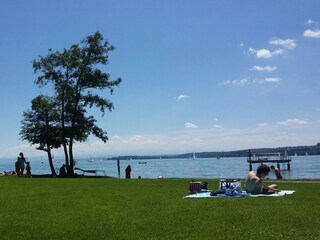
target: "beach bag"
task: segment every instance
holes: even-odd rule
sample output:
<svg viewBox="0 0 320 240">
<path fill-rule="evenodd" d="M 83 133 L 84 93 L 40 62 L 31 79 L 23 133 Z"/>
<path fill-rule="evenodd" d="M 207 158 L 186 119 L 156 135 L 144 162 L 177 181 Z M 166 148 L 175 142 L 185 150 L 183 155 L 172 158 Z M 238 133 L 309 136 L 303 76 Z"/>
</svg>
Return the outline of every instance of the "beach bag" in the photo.
<svg viewBox="0 0 320 240">
<path fill-rule="evenodd" d="M 242 193 L 241 184 L 241 180 L 239 179 L 220 179 L 219 185 L 219 189 L 223 191 L 225 191 L 225 195 L 230 196 L 237 196 L 241 194 Z"/>
<path fill-rule="evenodd" d="M 241 191 L 241 180 L 239 179 L 220 179 L 219 184 L 219 189 L 222 190 L 233 189 L 237 189 L 237 191 Z"/>
<path fill-rule="evenodd" d="M 207 189 L 207 184 L 209 183 L 205 182 L 190 182 L 189 187 L 189 192 L 192 193 L 197 193 L 201 191 L 203 189 Z"/>
<path fill-rule="evenodd" d="M 191 182 L 189 185 L 189 192 L 192 193 L 197 193 L 201 191 L 202 187 L 202 183 L 200 182 Z"/>
</svg>

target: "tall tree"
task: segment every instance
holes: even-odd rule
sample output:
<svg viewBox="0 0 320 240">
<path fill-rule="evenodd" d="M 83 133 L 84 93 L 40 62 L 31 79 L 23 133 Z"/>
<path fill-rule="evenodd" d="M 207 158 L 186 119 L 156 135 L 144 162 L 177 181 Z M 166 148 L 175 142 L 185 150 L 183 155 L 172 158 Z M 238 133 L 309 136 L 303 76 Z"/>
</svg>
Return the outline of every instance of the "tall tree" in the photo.
<svg viewBox="0 0 320 240">
<path fill-rule="evenodd" d="M 28 141 L 32 144 L 38 144 L 37 149 L 47 152 L 49 164 L 51 171 L 52 175 L 56 175 L 55 169 L 53 163 L 53 158 L 51 153 L 51 149 L 60 147 L 62 142 L 60 137 L 59 114 L 56 107 L 56 104 L 52 98 L 46 96 L 40 95 L 32 100 L 32 105 L 31 110 L 28 110 L 23 113 L 23 119 L 21 122 L 21 129 L 20 134 L 22 139 Z"/>
<path fill-rule="evenodd" d="M 109 56 L 109 52 L 115 49 L 108 43 L 98 31 L 96 33 L 87 37 L 78 44 L 73 44 L 69 49 L 65 49 L 61 52 L 53 52 L 50 48 L 47 57 L 40 56 L 38 60 L 33 60 L 33 66 L 35 73 L 40 73 L 35 82 L 37 85 L 42 86 L 50 82 L 54 85 L 55 94 L 60 106 L 61 135 L 67 167 L 70 174 L 74 174 L 74 162 L 73 145 L 75 141 L 85 141 L 91 133 L 92 134 L 105 142 L 108 140 L 107 133 L 97 126 L 94 116 L 87 116 L 87 108 L 98 107 L 103 115 L 106 110 L 112 111 L 114 108 L 113 103 L 108 99 L 99 95 L 99 92 L 104 94 L 103 90 L 108 90 L 111 95 L 115 87 L 121 83 L 121 77 L 111 81 L 108 73 L 103 72 L 98 68 L 108 64 Z"/>
</svg>

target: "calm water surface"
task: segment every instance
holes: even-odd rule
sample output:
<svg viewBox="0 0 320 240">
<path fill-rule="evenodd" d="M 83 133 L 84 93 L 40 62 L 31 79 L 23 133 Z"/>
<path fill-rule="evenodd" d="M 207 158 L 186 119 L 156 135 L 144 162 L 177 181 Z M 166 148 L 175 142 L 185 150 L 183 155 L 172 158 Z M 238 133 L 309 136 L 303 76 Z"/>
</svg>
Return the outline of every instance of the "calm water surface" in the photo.
<svg viewBox="0 0 320 240">
<path fill-rule="evenodd" d="M 244 178 L 249 170 L 249 166 L 245 158 L 222 158 L 218 159 L 212 158 L 186 159 L 161 159 L 139 160 L 120 160 L 120 177 L 124 179 L 125 173 L 125 169 L 130 163 L 132 170 L 131 175 L 133 179 L 139 176 L 143 178 L 157 178 L 162 175 L 165 178 L 182 178 L 199 179 L 222 178 Z M 286 164 L 280 165 L 282 175 L 286 179 L 320 179 L 320 156 L 293 156 L 291 164 L 291 170 L 288 172 Z M 111 160 L 104 160 L 98 159 L 83 159 L 78 161 L 76 167 L 88 170 L 103 170 L 109 176 L 118 177 L 117 165 L 117 161 Z M 33 174 L 50 174 L 49 164 L 45 161 L 27 159 L 30 161 Z M 15 159 L 10 160 L 0 160 L 0 172 L 14 170 L 14 165 Z M 54 163 L 56 170 L 63 164 L 63 160 L 55 160 Z M 272 171 L 268 177 L 274 179 L 275 177 Z M 257 168 L 259 164 L 253 164 L 253 169 Z M 103 175 L 102 171 L 97 175 Z M 88 176 L 93 174 L 86 173 Z M 78 174 L 82 171 L 76 171 Z"/>
</svg>

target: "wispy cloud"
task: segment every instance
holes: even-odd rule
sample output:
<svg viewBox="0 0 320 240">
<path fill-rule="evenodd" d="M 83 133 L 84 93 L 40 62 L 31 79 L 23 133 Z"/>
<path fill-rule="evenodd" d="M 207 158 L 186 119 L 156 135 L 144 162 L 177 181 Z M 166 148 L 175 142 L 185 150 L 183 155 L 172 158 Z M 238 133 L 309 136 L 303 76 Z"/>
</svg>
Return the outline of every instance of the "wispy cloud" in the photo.
<svg viewBox="0 0 320 240">
<path fill-rule="evenodd" d="M 242 86 L 240 87 L 247 85 L 247 84 L 251 84 L 252 82 L 251 80 L 244 78 L 245 79 L 235 80 L 227 80 L 223 83 L 226 85 L 227 85 Z"/>
<path fill-rule="evenodd" d="M 269 126 L 269 124 L 264 122 L 262 123 L 257 124 L 258 129 L 259 128 L 263 128 Z"/>
<path fill-rule="evenodd" d="M 195 124 L 190 122 L 186 122 L 188 123 L 185 123 L 185 128 L 188 129 L 196 129 L 199 127 Z"/>
<path fill-rule="evenodd" d="M 318 29 L 314 30 L 308 29 L 304 31 L 303 36 L 307 38 L 320 38 L 320 30 Z"/>
<path fill-rule="evenodd" d="M 215 129 L 223 129 L 224 127 L 220 125 L 216 124 L 213 126 Z"/>
<path fill-rule="evenodd" d="M 267 72 L 271 72 L 276 70 L 277 68 L 277 66 L 270 66 L 268 65 L 264 67 L 255 65 L 254 67 L 250 68 L 250 70 L 254 71 Z"/>
<path fill-rule="evenodd" d="M 111 139 L 120 139 L 120 136 L 116 135 L 114 135 L 114 137 L 113 135 Z"/>
<path fill-rule="evenodd" d="M 254 54 L 257 58 L 271 58 L 275 56 L 284 54 L 286 52 L 282 49 L 278 49 L 274 51 L 271 51 L 267 49 L 262 49 L 256 50 L 258 49 L 249 48 L 249 52 L 250 54 Z"/>
<path fill-rule="evenodd" d="M 289 119 L 282 121 L 281 121 L 277 123 L 278 125 L 287 126 L 302 125 L 308 124 L 308 122 L 307 121 L 295 118 L 296 119 Z"/>
<path fill-rule="evenodd" d="M 223 83 L 223 84 L 227 85 L 231 85 L 236 86 L 243 87 L 247 85 L 250 85 L 260 83 L 260 84 L 267 83 L 276 83 L 282 80 L 278 77 L 267 77 L 263 79 L 252 79 L 246 78 L 238 80 L 228 80 Z"/>
<path fill-rule="evenodd" d="M 291 39 L 271 38 L 273 39 L 269 40 L 269 44 L 272 45 L 280 47 L 282 47 L 278 49 L 274 50 L 270 50 L 265 48 L 259 49 L 249 48 L 248 53 L 251 54 L 255 55 L 258 58 L 271 58 L 275 56 L 284 54 L 286 53 L 285 49 L 293 50 L 295 47 L 296 49 L 297 44 L 295 39 Z M 285 48 L 283 49 L 280 49 L 282 48 Z"/>
<path fill-rule="evenodd" d="M 189 96 L 181 94 L 182 95 L 180 95 L 176 98 L 179 100 L 181 100 L 189 98 Z"/>
<path fill-rule="evenodd" d="M 274 45 L 280 46 L 285 48 L 288 49 L 292 49 L 296 48 L 297 44 L 296 45 L 296 40 L 292 39 L 286 39 L 274 38 L 269 41 L 269 44 Z"/>
<path fill-rule="evenodd" d="M 221 125 L 217 124 L 208 129 L 195 129 L 191 131 L 187 129 L 177 132 L 153 134 L 151 135 L 140 133 L 136 135 L 124 136 L 120 138 L 112 138 L 107 143 L 97 140 L 81 143 L 75 143 L 75 151 L 78 157 L 89 156 L 99 156 L 114 155 L 112 156 L 139 154 L 165 154 L 182 152 L 199 151 L 232 150 L 259 147 L 272 147 L 287 146 L 310 145 L 316 144 L 319 140 L 320 121 L 311 122 L 294 117 L 289 119 L 273 123 L 269 123 L 263 122 L 254 126 L 249 126 L 246 128 L 229 128 L 225 126 L 220 130 Z M 35 157 L 42 156 L 46 157 L 45 152 L 35 150 L 35 148 L 26 144 L 12 148 L 1 149 L 0 153 L 4 156 L 10 156 L 14 158 L 18 152 L 25 152 L 31 161 L 34 161 Z M 55 158 L 63 157 L 61 149 L 54 150 Z"/>
<path fill-rule="evenodd" d="M 146 138 L 145 136 L 139 135 L 135 135 L 133 136 L 132 136 L 128 139 L 126 141 L 127 144 L 143 144 L 141 145 L 149 144 L 153 144 L 157 142 L 151 139 Z"/>
<path fill-rule="evenodd" d="M 318 24 L 319 22 L 320 21 L 311 20 L 313 19 L 308 19 L 306 23 L 307 25 Z"/>
<path fill-rule="evenodd" d="M 280 81 L 281 79 L 277 77 L 270 77 L 266 78 L 260 81 L 260 83 L 276 83 Z"/>
</svg>

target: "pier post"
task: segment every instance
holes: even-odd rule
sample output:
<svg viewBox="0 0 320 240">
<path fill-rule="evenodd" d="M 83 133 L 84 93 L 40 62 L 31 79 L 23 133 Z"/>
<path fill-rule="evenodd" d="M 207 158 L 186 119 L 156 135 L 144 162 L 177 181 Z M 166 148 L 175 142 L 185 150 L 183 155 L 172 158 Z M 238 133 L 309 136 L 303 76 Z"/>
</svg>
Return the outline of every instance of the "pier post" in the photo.
<svg viewBox="0 0 320 240">
<path fill-rule="evenodd" d="M 252 165 L 253 164 L 249 163 L 249 171 L 252 171 Z"/>
<path fill-rule="evenodd" d="M 277 168 L 280 169 L 280 163 L 278 161 L 277 165 Z"/>
<path fill-rule="evenodd" d="M 290 163 L 288 162 L 287 166 L 287 170 L 290 170 Z"/>
<path fill-rule="evenodd" d="M 119 180 L 120 178 L 120 159 L 118 159 L 117 162 L 118 176 Z"/>
</svg>

